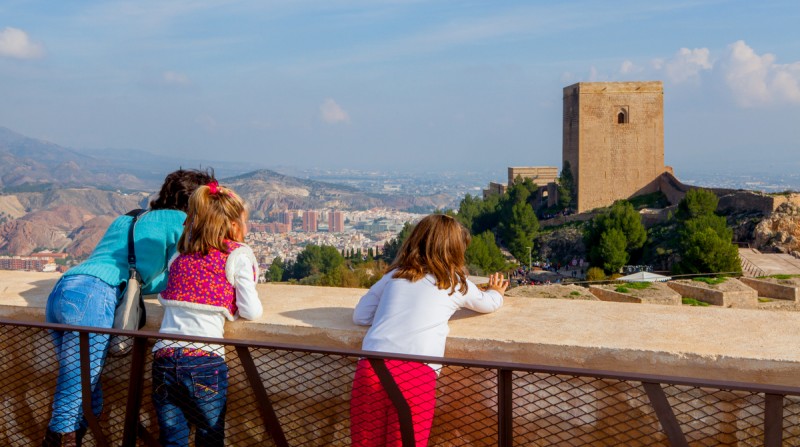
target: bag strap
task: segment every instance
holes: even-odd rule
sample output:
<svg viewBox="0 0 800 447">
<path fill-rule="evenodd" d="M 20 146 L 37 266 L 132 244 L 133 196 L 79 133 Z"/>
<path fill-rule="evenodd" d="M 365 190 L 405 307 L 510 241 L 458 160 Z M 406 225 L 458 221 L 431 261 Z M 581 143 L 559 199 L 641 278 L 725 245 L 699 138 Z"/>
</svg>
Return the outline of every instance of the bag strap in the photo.
<svg viewBox="0 0 800 447">
<path fill-rule="evenodd" d="M 134 241 L 134 231 L 138 218 L 147 212 L 147 210 L 141 209 L 135 209 L 125 214 L 132 217 L 132 222 L 128 234 L 128 263 L 130 269 L 136 269 L 136 259 Z"/>
</svg>

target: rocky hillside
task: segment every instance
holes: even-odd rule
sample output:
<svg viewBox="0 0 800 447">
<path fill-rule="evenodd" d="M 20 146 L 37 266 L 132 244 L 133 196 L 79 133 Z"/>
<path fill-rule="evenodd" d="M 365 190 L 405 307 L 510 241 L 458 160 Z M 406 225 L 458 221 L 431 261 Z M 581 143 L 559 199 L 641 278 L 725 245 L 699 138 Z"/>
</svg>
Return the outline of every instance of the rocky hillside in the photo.
<svg viewBox="0 0 800 447">
<path fill-rule="evenodd" d="M 53 190 L 36 193 L 24 193 L 0 196 L 0 207 L 6 204 L 4 208 L 0 208 L 0 220 L 0 254 L 26 255 L 40 249 L 65 250 L 79 256 L 88 254 L 102 235 L 110 222 L 116 216 L 138 207 L 146 195 L 142 193 L 136 194 L 125 194 L 86 188 Z"/>
<path fill-rule="evenodd" d="M 231 178 L 221 179 L 221 183 L 232 188 L 246 200 L 250 208 L 251 219 L 263 219 L 271 210 L 324 208 L 325 207 L 347 209 L 365 209 L 384 205 L 380 198 L 371 196 L 352 187 L 290 177 L 270 170 L 259 170 Z"/>
<path fill-rule="evenodd" d="M 766 252 L 778 252 L 783 253 L 800 252 L 800 207 L 790 203 L 786 203 L 778 207 L 778 208 L 772 215 L 764 219 L 756 225 L 754 232 L 753 241 L 754 248 Z"/>
</svg>

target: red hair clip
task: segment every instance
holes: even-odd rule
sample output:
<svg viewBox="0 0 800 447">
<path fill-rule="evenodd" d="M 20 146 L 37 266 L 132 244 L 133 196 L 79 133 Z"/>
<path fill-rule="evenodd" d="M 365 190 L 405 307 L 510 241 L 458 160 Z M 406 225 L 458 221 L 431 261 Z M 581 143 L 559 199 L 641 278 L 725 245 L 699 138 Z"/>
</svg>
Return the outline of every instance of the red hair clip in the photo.
<svg viewBox="0 0 800 447">
<path fill-rule="evenodd" d="M 206 185 L 209 187 L 210 194 L 215 195 L 220 191 L 218 182 L 215 180 L 210 182 Z"/>
</svg>

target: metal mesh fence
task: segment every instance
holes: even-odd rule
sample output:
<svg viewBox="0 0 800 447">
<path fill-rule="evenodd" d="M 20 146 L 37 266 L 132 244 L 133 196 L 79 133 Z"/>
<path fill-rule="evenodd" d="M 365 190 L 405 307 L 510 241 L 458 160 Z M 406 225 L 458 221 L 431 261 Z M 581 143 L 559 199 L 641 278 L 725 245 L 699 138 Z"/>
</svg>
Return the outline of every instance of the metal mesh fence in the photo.
<svg viewBox="0 0 800 447">
<path fill-rule="evenodd" d="M 430 424 L 429 446 L 670 446 L 670 442 L 659 415 L 641 382 L 626 377 L 609 378 L 607 373 L 577 375 L 536 371 L 522 366 L 511 372 L 508 396 L 499 387 L 501 370 L 510 368 L 475 362 L 446 362 L 438 376 L 429 368 L 435 388 L 428 389 L 413 365 L 407 383 L 390 360 L 389 368 L 396 380 L 396 386 L 411 404 L 414 427 Z M 389 394 L 390 406 L 378 405 L 387 395 L 380 380 L 364 381 L 366 387 L 353 391 L 359 363 L 358 352 L 311 352 L 306 348 L 253 344 L 246 346 L 228 341 L 220 349 L 227 367 L 227 389 L 222 423 L 226 446 L 351 446 L 351 427 L 398 434 L 380 424 L 395 424 L 399 417 Z M 156 445 L 168 417 L 181 417 L 162 409 L 167 386 L 173 394 L 171 403 L 190 418 L 191 438 L 203 432 L 203 417 L 215 412 L 224 386 L 220 357 L 196 356 L 183 350 L 187 342 L 166 341 L 164 347 L 179 350 L 188 374 L 177 374 L 168 361 L 162 369 L 151 351 L 157 338 L 149 333 L 140 375 L 135 373 L 135 353 L 121 358 L 108 357 L 102 375 L 103 407 L 98 418 L 101 434 L 89 430 L 83 440 L 83 446 L 122 445 L 126 418 L 132 418 L 127 402 L 135 396 L 138 438 L 128 445 Z M 0 446 L 40 446 L 51 415 L 59 363 L 53 343 L 54 333 L 44 325 L 0 324 Z M 765 393 L 716 387 L 665 384 L 660 387 L 689 446 L 762 446 L 765 438 Z M 800 397 L 789 395 L 783 399 L 782 445 L 800 446 Z M 426 393 L 436 398 L 432 420 L 423 408 L 428 398 L 408 399 Z M 351 405 L 360 391 L 361 403 Z M 508 420 L 501 409 L 508 404 Z M 170 383 L 170 373 L 181 377 Z M 163 410 L 160 422 L 156 405 Z M 130 389 L 141 390 L 133 397 Z M 209 349 L 207 343 L 194 346 Z"/>
</svg>

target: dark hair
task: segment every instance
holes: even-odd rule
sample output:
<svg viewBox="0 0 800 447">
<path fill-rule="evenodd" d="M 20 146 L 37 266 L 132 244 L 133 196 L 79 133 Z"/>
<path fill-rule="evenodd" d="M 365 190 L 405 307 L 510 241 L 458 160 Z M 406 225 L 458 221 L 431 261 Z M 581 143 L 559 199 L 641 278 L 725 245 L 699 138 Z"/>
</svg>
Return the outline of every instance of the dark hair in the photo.
<svg viewBox="0 0 800 447">
<path fill-rule="evenodd" d="M 200 186 L 205 185 L 214 180 L 214 171 L 210 168 L 203 170 L 185 169 L 180 169 L 167 175 L 158 194 L 158 197 L 150 202 L 150 208 L 154 210 L 161 209 L 171 209 L 180 210 L 186 212 L 188 208 L 189 196 Z"/>
</svg>

